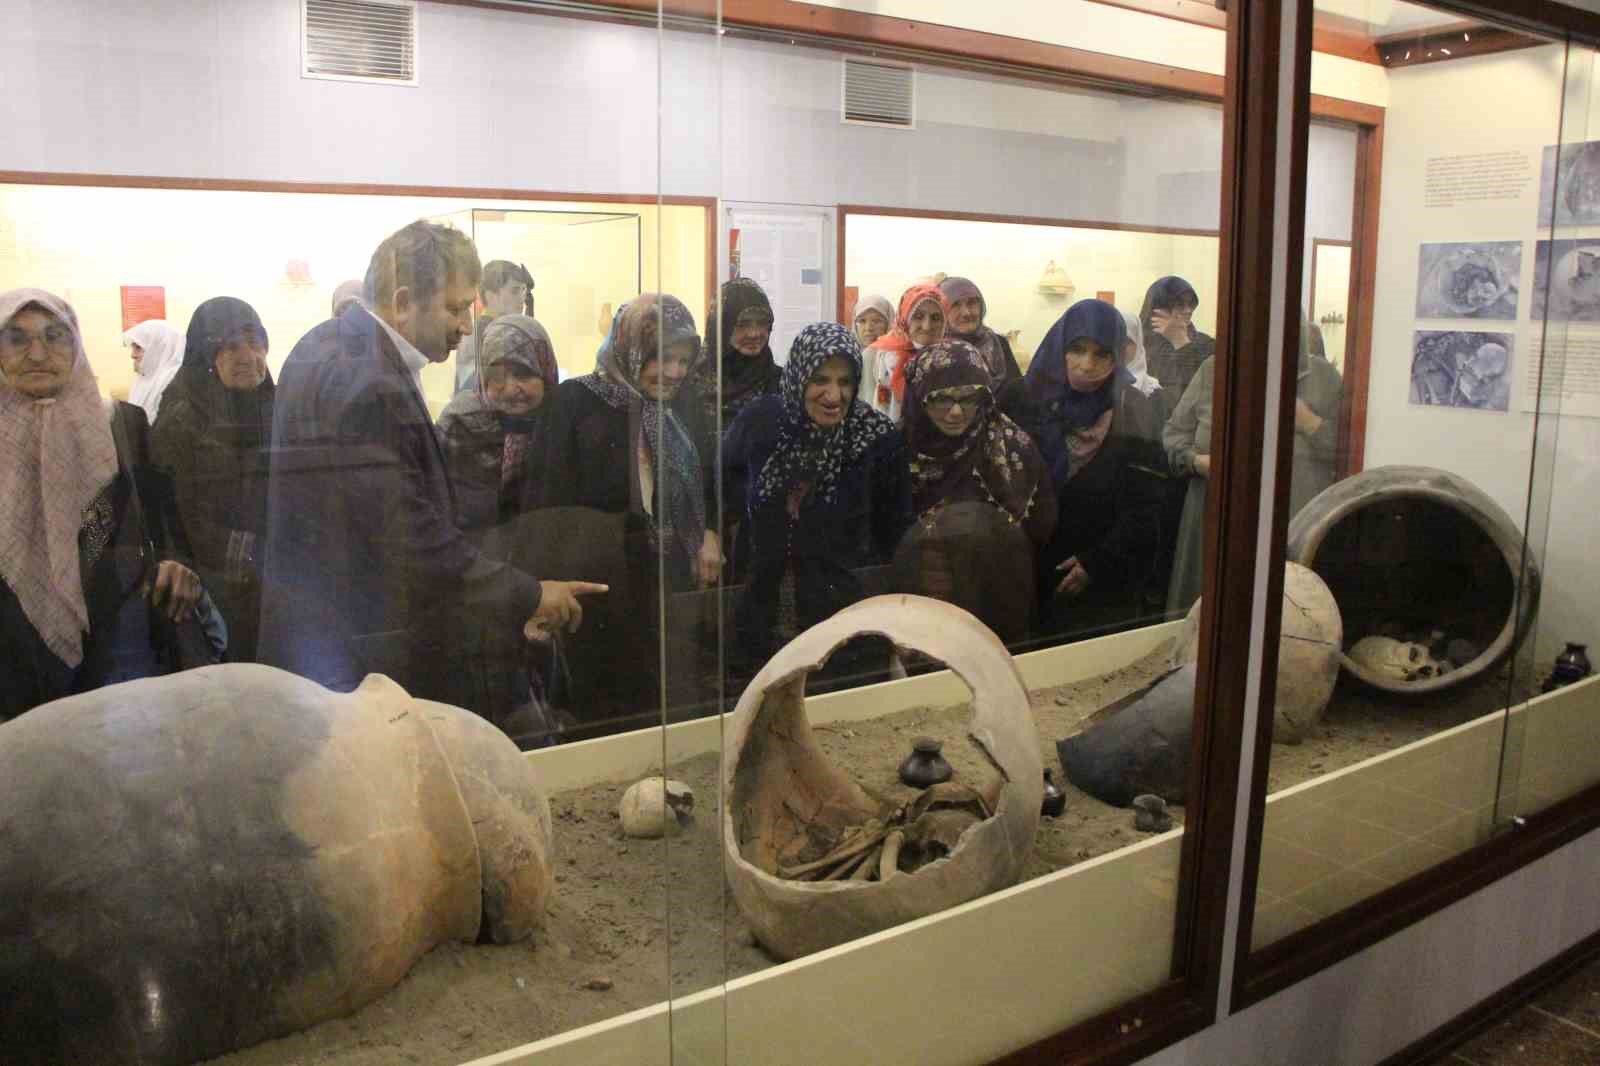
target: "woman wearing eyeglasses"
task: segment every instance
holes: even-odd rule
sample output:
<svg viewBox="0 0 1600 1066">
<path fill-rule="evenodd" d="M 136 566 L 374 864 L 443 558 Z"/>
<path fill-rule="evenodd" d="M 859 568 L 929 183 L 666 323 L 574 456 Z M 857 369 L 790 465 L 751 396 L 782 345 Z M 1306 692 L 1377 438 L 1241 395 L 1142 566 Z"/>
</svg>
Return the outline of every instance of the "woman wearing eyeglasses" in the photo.
<svg viewBox="0 0 1600 1066">
<path fill-rule="evenodd" d="M 121 681 L 166 673 L 160 636 L 170 622 L 190 617 L 203 593 L 198 577 L 181 559 L 188 548 L 176 520 L 169 486 L 148 462 L 148 426 L 141 408 L 103 401 L 80 338 L 76 315 L 64 300 L 35 288 L 0 293 L 0 481 L 0 722 L 54 699 Z"/>
<path fill-rule="evenodd" d="M 1034 556 L 1052 538 L 1058 517 L 1054 490 L 1037 447 L 1028 435 L 996 407 L 994 382 L 984 354 L 967 341 L 948 339 L 927 347 L 914 358 L 907 369 L 905 427 L 908 445 L 913 507 L 917 519 L 896 553 L 897 587 L 952 602 L 979 617 L 1006 642 L 1026 637 L 1034 612 Z"/>
</svg>

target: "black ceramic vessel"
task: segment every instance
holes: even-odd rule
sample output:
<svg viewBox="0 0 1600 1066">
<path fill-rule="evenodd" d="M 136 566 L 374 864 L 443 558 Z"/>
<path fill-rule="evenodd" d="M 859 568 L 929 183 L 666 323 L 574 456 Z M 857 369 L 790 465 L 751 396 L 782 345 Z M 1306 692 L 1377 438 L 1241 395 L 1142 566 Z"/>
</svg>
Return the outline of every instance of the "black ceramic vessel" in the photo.
<svg viewBox="0 0 1600 1066">
<path fill-rule="evenodd" d="M 1586 653 L 1586 645 L 1568 642 L 1564 651 L 1556 658 L 1551 675 L 1544 687 L 1547 692 L 1583 679 L 1592 673 L 1592 665 Z"/>
<path fill-rule="evenodd" d="M 919 737 L 913 741 L 913 751 L 899 766 L 898 773 L 901 780 L 910 787 L 923 788 L 950 780 L 953 775 L 953 768 L 941 755 L 942 745 L 940 741 L 927 737 Z"/>
<path fill-rule="evenodd" d="M 1066 797 L 1064 792 L 1054 783 L 1051 769 L 1047 768 L 1043 770 L 1043 796 L 1041 810 L 1042 816 L 1054 818 L 1058 817 L 1064 812 L 1066 804 Z"/>
</svg>

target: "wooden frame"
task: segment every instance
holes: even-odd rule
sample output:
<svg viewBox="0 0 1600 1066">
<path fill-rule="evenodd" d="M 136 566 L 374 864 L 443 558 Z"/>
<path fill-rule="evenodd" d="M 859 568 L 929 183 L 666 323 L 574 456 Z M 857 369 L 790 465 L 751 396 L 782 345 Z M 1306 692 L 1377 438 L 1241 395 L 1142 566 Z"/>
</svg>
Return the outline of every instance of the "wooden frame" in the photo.
<svg viewBox="0 0 1600 1066">
<path fill-rule="evenodd" d="M 1226 26 L 1226 12 L 1213 0 L 1090 0 L 1097 3 L 1155 15 L 1192 24 L 1221 29 Z M 1376 42 L 1362 35 L 1324 26 L 1313 26 L 1313 51 L 1377 65 L 1381 64 Z"/>
<path fill-rule="evenodd" d="M 231 191 L 283 193 L 488 199 L 551 202 L 608 203 L 642 206 L 699 206 L 705 211 L 707 230 L 705 248 L 707 263 L 705 282 L 706 306 L 710 306 L 717 293 L 717 240 L 716 197 L 647 195 L 608 193 L 567 193 L 516 189 L 362 183 L 325 183 L 288 181 L 181 178 L 144 175 L 0 170 L 0 185 L 43 185 L 207 191 Z"/>
</svg>

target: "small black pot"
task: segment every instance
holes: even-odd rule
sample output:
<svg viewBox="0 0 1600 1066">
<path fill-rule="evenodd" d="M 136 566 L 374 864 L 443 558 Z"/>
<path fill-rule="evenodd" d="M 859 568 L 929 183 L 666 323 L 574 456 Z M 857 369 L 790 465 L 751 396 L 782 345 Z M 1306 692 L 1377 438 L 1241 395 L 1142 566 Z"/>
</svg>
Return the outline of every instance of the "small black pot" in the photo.
<svg viewBox="0 0 1600 1066">
<path fill-rule="evenodd" d="M 900 765 L 898 771 L 900 779 L 908 786 L 920 789 L 948 781 L 953 777 L 953 768 L 941 755 L 942 745 L 940 741 L 926 736 L 914 739 L 912 752 Z"/>
<path fill-rule="evenodd" d="M 1592 665 L 1586 653 L 1586 645 L 1569 642 L 1563 652 L 1557 657 L 1551 674 L 1544 687 L 1547 692 L 1586 678 L 1592 673 Z"/>
<path fill-rule="evenodd" d="M 1047 768 L 1043 770 L 1044 789 L 1041 807 L 1041 814 L 1045 817 L 1055 818 L 1064 813 L 1066 802 L 1065 793 L 1054 783 L 1051 769 Z"/>
</svg>

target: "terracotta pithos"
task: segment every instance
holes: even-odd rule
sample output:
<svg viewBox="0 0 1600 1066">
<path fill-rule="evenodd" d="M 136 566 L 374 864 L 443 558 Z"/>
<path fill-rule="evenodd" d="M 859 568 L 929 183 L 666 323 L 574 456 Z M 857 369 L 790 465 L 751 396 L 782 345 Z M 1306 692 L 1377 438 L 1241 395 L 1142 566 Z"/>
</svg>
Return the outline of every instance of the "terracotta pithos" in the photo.
<svg viewBox="0 0 1600 1066">
<path fill-rule="evenodd" d="M 1288 530 L 1287 558 L 1314 570 L 1327 581 L 1340 605 L 1348 637 L 1356 641 L 1371 634 L 1372 617 L 1384 608 L 1357 602 L 1344 589 L 1348 574 L 1338 574 L 1329 549 L 1346 521 L 1390 517 L 1397 530 L 1387 536 L 1380 527 L 1366 540 L 1357 581 L 1366 581 L 1369 598 L 1390 597 L 1393 614 L 1421 615 L 1445 629 L 1452 628 L 1443 615 L 1454 612 L 1482 630 L 1463 634 L 1479 652 L 1475 657 L 1447 672 L 1409 679 L 1376 671 L 1349 657 L 1341 658 L 1344 669 L 1366 684 L 1392 693 L 1419 694 L 1443 690 L 1478 677 L 1512 653 L 1528 633 L 1540 599 L 1541 573 L 1538 557 L 1515 523 L 1493 499 L 1465 479 L 1443 470 L 1418 466 L 1375 467 L 1334 484 L 1307 503 L 1293 519 Z M 1437 519 L 1405 523 L 1407 507 L 1454 516 L 1471 536 L 1453 535 L 1458 542 L 1477 542 L 1469 557 L 1441 542 Z M 1453 594 L 1475 594 L 1487 588 L 1498 589 L 1497 602 L 1480 604 L 1477 613 L 1443 601 Z M 1445 575 L 1435 583 L 1441 595 L 1411 591 L 1407 579 L 1430 568 Z"/>
<path fill-rule="evenodd" d="M 1285 565 L 1277 676 L 1274 700 L 1274 742 L 1297 744 L 1321 721 L 1332 695 L 1342 660 L 1343 624 L 1339 607 L 1328 585 L 1313 571 L 1299 563 L 1289 562 Z M 1180 666 L 1195 662 L 1198 651 L 1200 604 L 1198 600 L 1186 618 L 1177 642 L 1173 666 Z"/>
<path fill-rule="evenodd" d="M 394 985 L 426 951 L 444 940 L 511 942 L 538 926 L 553 887 L 549 806 L 523 756 L 494 726 L 461 709 L 412 698 L 388 678 L 373 674 L 353 693 L 338 694 L 291 674 L 258 665 L 222 665 L 109 687 L 42 706 L 0 727 L 0 901 L 0 1046 L 6 1063 L 182 1064 L 212 1057 L 355 1011 Z"/>
<path fill-rule="evenodd" d="M 724 840 L 726 873 L 735 901 L 758 941 L 780 959 L 796 958 L 945 909 L 1017 882 L 1032 847 L 1043 795 L 1042 761 L 1026 690 L 1004 645 L 972 615 L 947 603 L 919 596 L 899 595 L 870 598 L 805 631 L 773 657 L 746 688 L 730 722 L 724 767 Z M 969 735 L 993 764 L 986 780 L 963 780 L 984 795 L 992 815 L 965 828 L 947 856 L 884 881 L 797 881 L 777 876 L 779 856 L 810 828 L 851 826 L 884 815 L 887 802 L 873 797 L 826 758 L 813 735 L 804 706 L 804 681 L 840 644 L 859 634 L 883 634 L 900 647 L 943 661 L 974 693 Z"/>
</svg>

